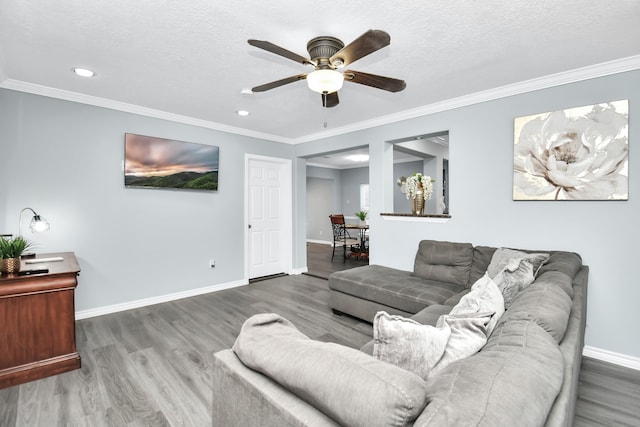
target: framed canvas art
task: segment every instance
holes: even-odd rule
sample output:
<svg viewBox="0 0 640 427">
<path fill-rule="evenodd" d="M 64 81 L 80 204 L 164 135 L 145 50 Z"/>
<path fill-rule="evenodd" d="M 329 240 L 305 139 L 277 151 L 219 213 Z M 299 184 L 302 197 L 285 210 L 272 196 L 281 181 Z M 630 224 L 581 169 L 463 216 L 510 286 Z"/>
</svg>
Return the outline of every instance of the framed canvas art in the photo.
<svg viewBox="0 0 640 427">
<path fill-rule="evenodd" d="M 623 100 L 515 118 L 514 124 L 514 163 L 513 200 L 628 200 L 628 100 Z"/>
<path fill-rule="evenodd" d="M 124 168 L 125 187 L 156 188 L 191 190 L 218 191 L 219 147 L 196 143 L 125 133 L 125 159 Z"/>
</svg>

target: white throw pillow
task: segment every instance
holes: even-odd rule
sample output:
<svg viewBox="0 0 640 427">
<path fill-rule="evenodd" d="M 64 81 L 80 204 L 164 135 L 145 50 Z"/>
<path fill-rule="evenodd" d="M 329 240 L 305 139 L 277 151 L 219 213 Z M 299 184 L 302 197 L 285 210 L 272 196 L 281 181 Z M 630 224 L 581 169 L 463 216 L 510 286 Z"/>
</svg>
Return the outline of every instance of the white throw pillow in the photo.
<svg viewBox="0 0 640 427">
<path fill-rule="evenodd" d="M 390 315 L 383 311 L 377 313 L 374 319 L 373 326 L 374 343 L 373 356 L 380 360 L 390 363 L 416 374 L 426 381 L 434 367 L 442 357 L 445 351 L 451 332 L 450 327 L 446 324 L 439 328 L 428 325 L 423 325 L 413 320 L 396 315 Z"/>
<path fill-rule="evenodd" d="M 497 323 L 505 311 L 505 306 L 503 294 L 496 283 L 489 276 L 486 272 L 484 276 L 477 280 L 472 286 L 469 293 L 463 296 L 457 304 L 453 308 L 449 314 L 454 315 L 469 313 L 493 312 L 495 313 L 487 325 L 486 336 L 490 336 Z"/>
<path fill-rule="evenodd" d="M 453 362 L 471 356 L 479 351 L 487 343 L 487 325 L 493 316 L 494 312 L 485 312 L 483 313 L 466 313 L 455 315 L 444 315 L 439 317 L 436 327 L 441 328 L 450 327 L 451 333 L 445 351 L 440 360 L 432 370 L 430 375 L 436 374 Z"/>
</svg>

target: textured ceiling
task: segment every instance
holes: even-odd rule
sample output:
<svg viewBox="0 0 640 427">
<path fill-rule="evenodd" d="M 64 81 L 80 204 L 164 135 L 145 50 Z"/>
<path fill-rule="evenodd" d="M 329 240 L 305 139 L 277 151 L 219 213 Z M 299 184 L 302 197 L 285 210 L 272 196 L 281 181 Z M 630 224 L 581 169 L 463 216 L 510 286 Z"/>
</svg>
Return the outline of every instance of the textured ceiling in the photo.
<svg viewBox="0 0 640 427">
<path fill-rule="evenodd" d="M 150 109 L 185 117 L 199 123 L 287 142 L 306 141 L 319 136 L 458 97 L 592 65 L 640 55 L 640 0 L 599 1 L 573 0 L 401 1 L 397 2 L 277 0 L 233 2 L 193 0 L 122 0 L 100 1 L 72 0 L 46 1 L 1 0 L 0 7 L 0 87 L 50 94 L 108 106 Z M 369 29 L 381 29 L 391 34 L 391 45 L 348 66 L 356 70 L 404 79 L 408 86 L 403 92 L 393 93 L 345 82 L 337 108 L 322 109 L 319 94 L 309 91 L 304 80 L 262 93 L 243 95 L 240 90 L 307 71 L 304 66 L 246 44 L 249 38 L 267 40 L 306 57 L 306 41 L 320 35 L 335 36 L 348 43 Z M 70 71 L 74 66 L 94 69 L 98 75 L 90 79 L 79 78 Z M 249 117 L 239 117 L 234 112 L 240 108 L 250 111 Z"/>
</svg>

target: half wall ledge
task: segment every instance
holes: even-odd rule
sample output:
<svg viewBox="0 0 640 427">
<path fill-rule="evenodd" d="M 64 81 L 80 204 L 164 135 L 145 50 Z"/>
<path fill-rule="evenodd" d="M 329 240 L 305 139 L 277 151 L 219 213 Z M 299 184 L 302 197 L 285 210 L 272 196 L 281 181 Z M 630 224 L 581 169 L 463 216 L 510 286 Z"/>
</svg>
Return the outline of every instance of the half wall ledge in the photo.
<svg viewBox="0 0 640 427">
<path fill-rule="evenodd" d="M 414 222 L 421 222 L 444 223 L 448 222 L 452 215 L 446 214 L 429 214 L 417 215 L 405 213 L 381 213 L 380 216 L 385 220 L 397 221 Z"/>
</svg>

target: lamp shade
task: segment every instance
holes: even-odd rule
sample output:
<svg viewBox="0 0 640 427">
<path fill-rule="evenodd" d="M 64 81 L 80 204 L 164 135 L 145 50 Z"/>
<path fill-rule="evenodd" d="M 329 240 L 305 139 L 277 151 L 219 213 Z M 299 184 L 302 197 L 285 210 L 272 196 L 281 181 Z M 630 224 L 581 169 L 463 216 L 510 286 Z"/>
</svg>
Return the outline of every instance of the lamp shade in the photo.
<svg viewBox="0 0 640 427">
<path fill-rule="evenodd" d="M 316 70 L 308 74 L 306 78 L 308 86 L 311 90 L 322 94 L 326 94 L 335 92 L 342 88 L 344 79 L 342 73 L 334 70 L 326 69 L 319 70 Z"/>
<path fill-rule="evenodd" d="M 43 218 L 38 214 L 34 215 L 30 223 L 30 228 L 33 233 L 48 231 L 50 227 L 50 224 Z"/>
<path fill-rule="evenodd" d="M 22 235 L 21 226 L 22 228 L 22 214 L 26 211 L 30 211 L 33 215 L 30 224 L 30 228 L 33 233 L 37 233 L 47 231 L 50 229 L 50 225 L 44 218 L 39 215 L 32 209 L 27 207 L 20 211 L 19 220 L 19 235 Z"/>
</svg>

